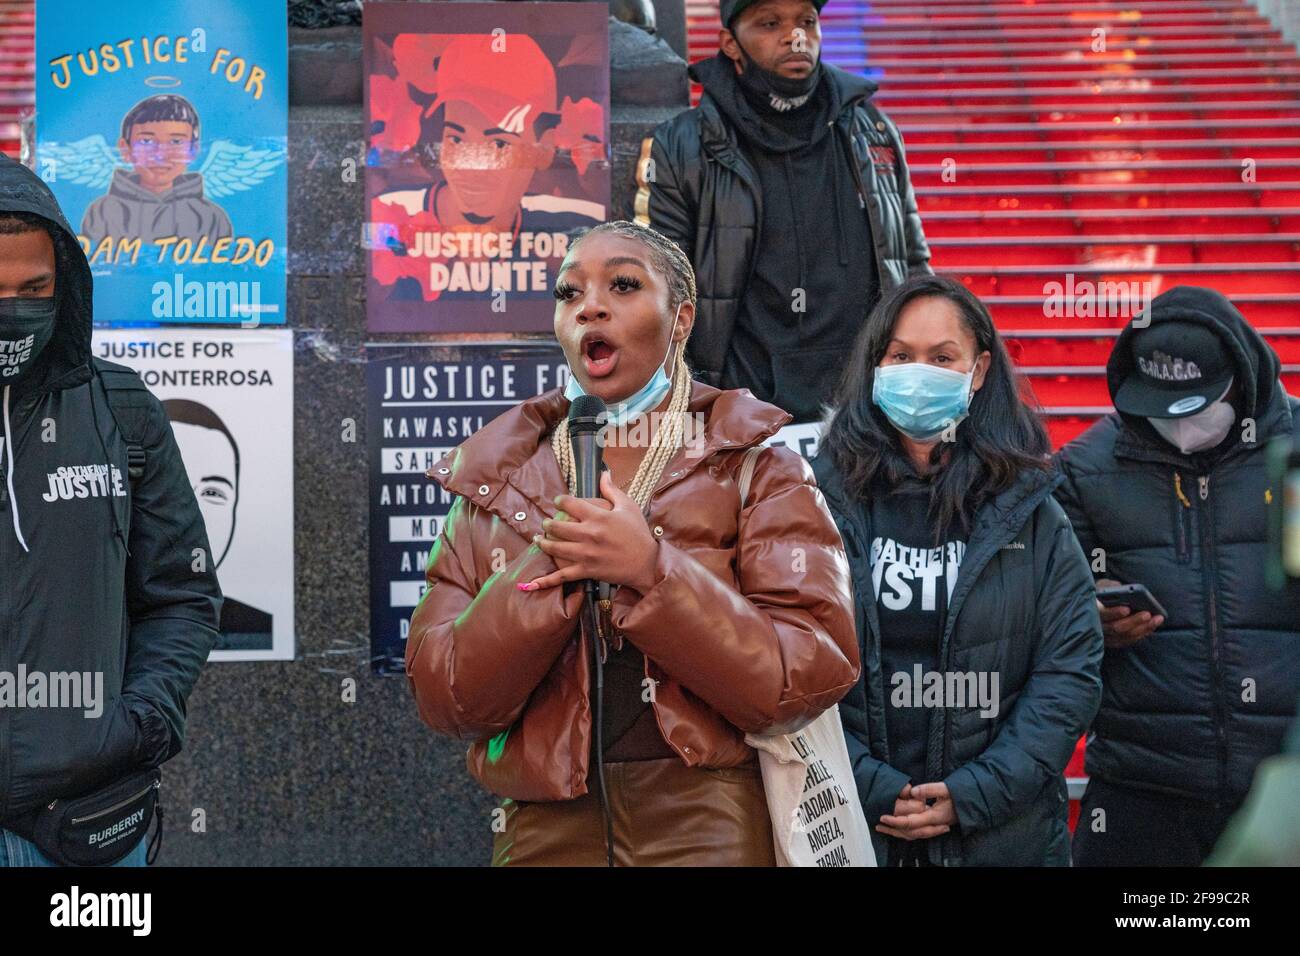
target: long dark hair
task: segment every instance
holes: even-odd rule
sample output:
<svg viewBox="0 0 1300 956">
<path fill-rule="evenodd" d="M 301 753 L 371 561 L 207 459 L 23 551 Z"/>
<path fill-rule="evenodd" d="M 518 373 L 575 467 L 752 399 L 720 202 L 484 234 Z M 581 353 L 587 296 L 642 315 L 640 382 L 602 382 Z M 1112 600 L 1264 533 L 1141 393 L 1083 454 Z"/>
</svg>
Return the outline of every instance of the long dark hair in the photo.
<svg viewBox="0 0 1300 956">
<path fill-rule="evenodd" d="M 913 469 L 896 430 L 872 399 L 875 374 L 889 344 L 901 312 L 911 301 L 926 297 L 944 298 L 955 305 L 964 326 L 975 336 L 977 354 L 988 350 L 992 359 L 982 385 L 970 402 L 968 417 L 957 426 L 954 441 L 938 441 L 931 453 L 932 470 L 930 516 L 938 535 L 956 519 L 968 532 L 973 514 L 981 501 L 1011 487 L 1022 470 L 1049 468 L 1050 442 L 1039 415 L 1020 392 L 1008 353 L 982 301 L 962 284 L 943 276 L 926 275 L 913 277 L 884 296 L 870 315 L 858 337 L 836 393 L 835 407 L 819 448 L 830 455 L 843 480 L 845 489 L 853 498 L 865 498 L 872 492 L 894 487 Z"/>
</svg>

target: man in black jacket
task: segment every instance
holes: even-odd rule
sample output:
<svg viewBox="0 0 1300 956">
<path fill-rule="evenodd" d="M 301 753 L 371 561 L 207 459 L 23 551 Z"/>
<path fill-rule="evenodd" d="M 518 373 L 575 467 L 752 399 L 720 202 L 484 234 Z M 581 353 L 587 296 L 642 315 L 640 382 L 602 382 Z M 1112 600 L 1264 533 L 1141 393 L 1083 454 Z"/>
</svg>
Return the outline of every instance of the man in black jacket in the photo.
<svg viewBox="0 0 1300 956">
<path fill-rule="evenodd" d="M 0 463 L 0 837 L 0 865 L 50 865 L 29 839 L 34 811 L 56 799 L 82 796 L 141 769 L 157 766 L 182 750 L 187 698 L 217 637 L 221 598 L 202 518 L 162 407 L 130 369 L 91 357 L 92 283 L 90 268 L 72 230 L 45 184 L 21 164 L 0 156 L 0 401 L 3 405 Z M 143 839 L 122 862 L 143 863 Z"/>
<path fill-rule="evenodd" d="M 1181 286 L 1159 296 L 1151 303 L 1149 328 L 1130 324 L 1119 336 L 1108 363 L 1108 382 L 1116 410 L 1062 450 L 1057 460 L 1065 479 L 1056 494 L 1069 515 L 1101 586 L 1144 584 L 1168 616 L 1123 607 L 1102 609 L 1106 646 L 1102 705 L 1086 749 L 1090 781 L 1073 841 L 1077 865 L 1200 865 L 1241 802 L 1262 759 L 1279 752 L 1300 691 L 1300 583 L 1273 590 L 1266 583 L 1269 508 L 1281 507 L 1282 488 L 1269 486 L 1265 450 L 1272 439 L 1300 436 L 1300 400 L 1284 393 L 1277 355 L 1228 300 L 1213 290 Z"/>
<path fill-rule="evenodd" d="M 636 219 L 678 242 L 693 263 L 700 295 L 696 326 L 687 350 L 697 378 L 722 388 L 742 387 L 794 414 L 796 423 L 816 420 L 836 384 L 851 343 L 880 295 L 913 274 L 930 271 L 928 253 L 898 130 L 870 100 L 876 84 L 820 61 L 818 13 L 826 0 L 722 0 L 719 54 L 691 65 L 689 74 L 705 88 L 699 107 L 660 125 L 643 143 L 637 174 Z"/>
</svg>

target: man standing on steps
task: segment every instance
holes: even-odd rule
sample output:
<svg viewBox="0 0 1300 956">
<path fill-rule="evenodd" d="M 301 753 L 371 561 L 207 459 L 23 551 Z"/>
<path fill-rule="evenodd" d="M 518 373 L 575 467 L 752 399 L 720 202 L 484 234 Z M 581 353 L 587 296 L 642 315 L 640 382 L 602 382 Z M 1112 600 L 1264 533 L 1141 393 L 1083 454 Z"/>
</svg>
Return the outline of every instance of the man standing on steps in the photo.
<svg viewBox="0 0 1300 956">
<path fill-rule="evenodd" d="M 643 143 L 637 173 L 636 220 L 674 239 L 693 262 L 700 291 L 696 328 L 687 349 L 696 377 L 720 388 L 748 387 L 759 399 L 779 405 L 801 422 L 816 420 L 836 385 L 851 343 L 881 295 L 915 273 L 932 271 L 898 130 L 870 100 L 876 84 L 819 60 L 821 38 L 818 15 L 827 0 L 721 0 L 720 53 L 690 66 L 689 75 L 705 87 L 700 106 L 663 123 Z"/>
<path fill-rule="evenodd" d="M 1270 483 L 1265 451 L 1272 440 L 1300 438 L 1300 400 L 1284 392 L 1277 354 L 1224 296 L 1210 289 L 1179 286 L 1152 300 L 1149 326 L 1129 325 L 1118 338 L 1106 368 L 1115 411 L 1061 450 L 1057 461 L 1065 480 L 1055 490 L 1099 579 L 1098 588 L 1141 584 L 1160 608 L 1100 607 L 1106 649 L 1102 666 L 1103 698 L 1088 739 L 1086 763 L 1090 779 L 1074 836 L 1073 857 L 1076 866 L 1200 865 L 1248 791 L 1260 762 L 1280 751 L 1300 693 L 1300 582 L 1274 590 L 1266 584 L 1269 509 L 1281 507 L 1283 489 Z"/>
</svg>

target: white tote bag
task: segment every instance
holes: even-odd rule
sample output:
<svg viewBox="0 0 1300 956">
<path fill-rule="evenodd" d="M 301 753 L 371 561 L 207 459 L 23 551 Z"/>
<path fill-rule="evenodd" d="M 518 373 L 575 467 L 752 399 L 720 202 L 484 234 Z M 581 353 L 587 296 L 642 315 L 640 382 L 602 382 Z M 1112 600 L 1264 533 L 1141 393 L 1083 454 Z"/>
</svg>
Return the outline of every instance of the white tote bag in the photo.
<svg viewBox="0 0 1300 956">
<path fill-rule="evenodd" d="M 859 799 L 837 706 L 833 706 L 797 733 L 768 735 L 747 734 L 744 741 L 757 751 L 770 816 L 778 865 L 785 867 L 875 867 L 876 861 L 868 825 Z M 747 449 L 738 479 L 742 508 L 747 498 L 755 461 L 763 446 Z"/>
<path fill-rule="evenodd" d="M 876 860 L 867 823 L 856 789 L 837 706 L 833 706 L 799 732 L 786 735 L 746 735 L 746 743 L 757 750 L 771 821 L 778 865 L 788 867 L 875 867 Z"/>
</svg>

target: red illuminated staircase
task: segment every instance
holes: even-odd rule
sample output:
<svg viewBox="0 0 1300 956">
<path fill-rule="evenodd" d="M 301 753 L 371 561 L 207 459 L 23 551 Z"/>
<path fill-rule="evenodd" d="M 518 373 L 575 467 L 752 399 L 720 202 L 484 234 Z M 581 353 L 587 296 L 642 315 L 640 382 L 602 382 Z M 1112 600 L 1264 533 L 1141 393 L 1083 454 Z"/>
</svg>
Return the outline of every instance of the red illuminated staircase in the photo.
<svg viewBox="0 0 1300 956">
<path fill-rule="evenodd" d="M 21 121 L 31 112 L 34 102 L 34 4 L 31 0 L 0 0 L 0 151 L 13 158 L 19 158 Z"/>
<path fill-rule="evenodd" d="M 1243 0 L 1141 0 L 1137 2 L 976 2 L 972 0 L 831 0 L 822 12 L 823 58 L 880 83 L 876 99 L 902 130 L 935 269 L 958 277 L 984 299 L 1045 411 L 1058 446 L 1111 409 L 1103 370 L 1114 337 L 1130 316 L 1126 308 L 1108 309 L 1109 315 L 1054 314 L 1046 305 L 1056 284 L 1135 292 L 1128 305 L 1181 283 L 1215 287 L 1231 298 L 1279 351 L 1289 392 L 1300 395 L 1300 56 L 1267 19 Z M 687 2 L 692 61 L 716 51 L 718 23 L 716 2 Z"/>
</svg>

